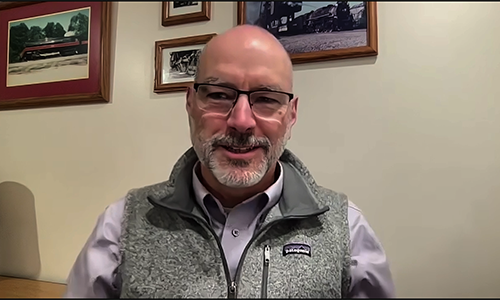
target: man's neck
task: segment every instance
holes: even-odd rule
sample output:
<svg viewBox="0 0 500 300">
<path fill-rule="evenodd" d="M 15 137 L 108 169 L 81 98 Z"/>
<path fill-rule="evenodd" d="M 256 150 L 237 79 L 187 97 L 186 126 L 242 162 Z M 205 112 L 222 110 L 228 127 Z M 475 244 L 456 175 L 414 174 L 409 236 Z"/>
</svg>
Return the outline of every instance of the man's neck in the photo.
<svg viewBox="0 0 500 300">
<path fill-rule="evenodd" d="M 219 200 L 223 207 L 232 208 L 255 195 L 265 191 L 277 180 L 276 170 L 277 162 L 268 171 L 260 182 L 253 186 L 245 188 L 233 188 L 222 185 L 204 165 L 200 163 L 200 172 L 197 172 L 200 181 L 211 194 Z"/>
</svg>

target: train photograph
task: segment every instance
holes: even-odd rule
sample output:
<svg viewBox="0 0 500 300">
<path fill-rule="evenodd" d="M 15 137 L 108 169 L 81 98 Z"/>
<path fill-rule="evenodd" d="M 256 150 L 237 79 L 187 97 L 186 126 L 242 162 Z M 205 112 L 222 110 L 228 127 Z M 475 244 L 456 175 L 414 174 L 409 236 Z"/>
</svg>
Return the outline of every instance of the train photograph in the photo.
<svg viewBox="0 0 500 300">
<path fill-rule="evenodd" d="M 317 2 L 295 1 L 263 1 L 261 2 L 246 2 L 246 23 L 256 25 L 266 29 L 278 39 L 289 53 L 302 53 L 355 47 L 367 45 L 367 14 L 365 2 L 347 1 Z"/>
<path fill-rule="evenodd" d="M 9 22 L 8 59 L 7 86 L 16 86 L 88 78 L 88 49 L 90 8 L 74 10 Z"/>
</svg>

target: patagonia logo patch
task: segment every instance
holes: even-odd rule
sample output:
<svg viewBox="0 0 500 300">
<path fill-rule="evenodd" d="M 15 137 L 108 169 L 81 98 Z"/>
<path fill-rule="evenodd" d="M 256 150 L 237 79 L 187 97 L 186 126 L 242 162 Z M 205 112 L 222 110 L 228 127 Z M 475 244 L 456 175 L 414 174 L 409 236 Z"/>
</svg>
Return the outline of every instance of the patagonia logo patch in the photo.
<svg viewBox="0 0 500 300">
<path fill-rule="evenodd" d="M 283 256 L 286 256 L 292 254 L 302 254 L 311 257 L 311 248 L 309 245 L 301 243 L 292 243 L 290 244 L 286 244 L 283 248 Z"/>
</svg>

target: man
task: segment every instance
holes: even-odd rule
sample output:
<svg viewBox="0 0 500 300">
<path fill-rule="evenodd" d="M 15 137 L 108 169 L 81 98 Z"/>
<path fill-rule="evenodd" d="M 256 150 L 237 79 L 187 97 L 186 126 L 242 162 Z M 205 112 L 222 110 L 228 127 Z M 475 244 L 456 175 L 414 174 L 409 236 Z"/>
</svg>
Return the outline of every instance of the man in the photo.
<svg viewBox="0 0 500 300">
<path fill-rule="evenodd" d="M 193 146 L 176 162 L 168 181 L 131 191 L 121 200 L 109 206 L 100 217 L 95 228 L 76 261 L 69 275 L 66 297 L 136 297 L 149 298 L 205 297 L 253 298 L 257 297 L 296 298 L 394 297 L 394 289 L 388 264 L 382 247 L 361 213 L 344 195 L 318 186 L 301 161 L 285 147 L 297 118 L 298 98 L 292 94 L 292 66 L 288 54 L 274 37 L 259 27 L 245 25 L 236 27 L 212 39 L 201 53 L 195 84 L 186 93 L 186 104 Z"/>
</svg>

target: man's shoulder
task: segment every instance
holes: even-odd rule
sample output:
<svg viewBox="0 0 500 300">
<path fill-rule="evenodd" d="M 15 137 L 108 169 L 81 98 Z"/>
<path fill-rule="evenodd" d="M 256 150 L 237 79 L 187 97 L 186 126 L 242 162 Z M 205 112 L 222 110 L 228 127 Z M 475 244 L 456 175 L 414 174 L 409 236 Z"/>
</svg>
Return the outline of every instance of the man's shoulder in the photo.
<svg viewBox="0 0 500 300">
<path fill-rule="evenodd" d="M 120 221 L 123 216 L 126 208 L 133 204 L 143 203 L 149 206 L 147 198 L 149 196 L 162 196 L 160 195 L 171 189 L 172 185 L 169 181 L 161 182 L 145 186 L 134 188 L 131 189 L 127 192 L 121 197 L 106 206 L 100 217 L 107 220 Z"/>
<path fill-rule="evenodd" d="M 101 215 L 106 218 L 109 219 L 113 219 L 117 220 L 121 219 L 125 206 L 126 200 L 126 196 L 124 196 L 116 200 L 107 206 L 105 208 Z"/>
<path fill-rule="evenodd" d="M 325 204 L 331 206 L 333 205 L 338 207 L 347 212 L 350 220 L 358 219 L 360 218 L 364 218 L 362 210 L 352 201 L 349 198 L 346 193 L 336 191 L 326 187 L 318 185 L 318 191 L 323 194 L 330 195 L 330 196 L 325 198 L 329 200 Z"/>
<path fill-rule="evenodd" d="M 174 184 L 168 180 L 140 187 L 130 189 L 124 197 L 125 205 L 125 209 L 133 207 L 141 206 L 142 207 L 150 205 L 148 198 L 161 199 L 173 193 L 174 189 Z"/>
<path fill-rule="evenodd" d="M 128 198 L 131 196 L 135 196 L 144 197 L 150 195 L 158 196 L 165 193 L 169 191 L 174 188 L 173 184 L 170 180 L 166 180 L 166 181 L 159 182 L 152 184 L 140 187 L 133 188 L 128 191 L 125 197 Z"/>
<path fill-rule="evenodd" d="M 323 202 L 319 204 L 327 205 L 331 206 L 332 205 L 339 206 L 346 209 L 349 203 L 348 197 L 345 193 L 337 191 L 320 185 L 318 185 L 317 188 L 318 197 L 318 201 Z"/>
<path fill-rule="evenodd" d="M 348 199 L 348 209 L 354 213 L 358 214 L 362 214 L 362 210 L 352 201 Z"/>
<path fill-rule="evenodd" d="M 367 221 L 364 216 L 362 210 L 352 201 L 348 199 L 348 218 L 351 228 L 357 224 L 361 222 L 363 223 L 367 223 Z"/>
</svg>

